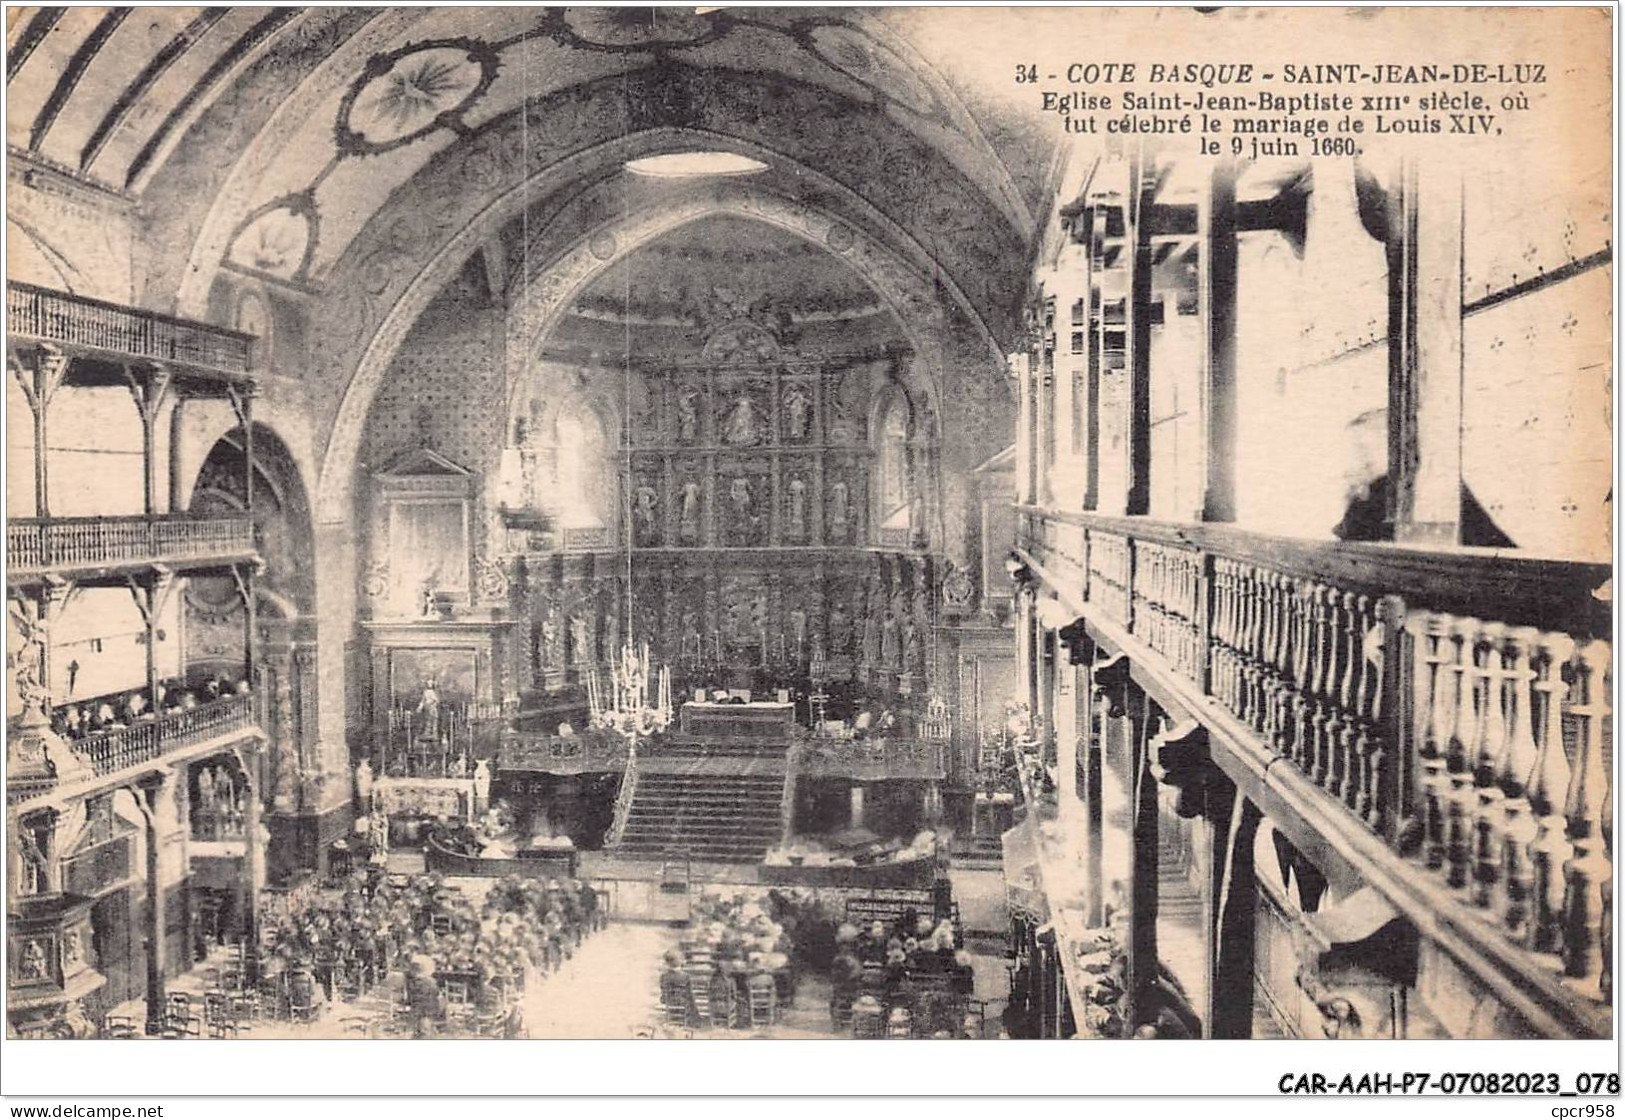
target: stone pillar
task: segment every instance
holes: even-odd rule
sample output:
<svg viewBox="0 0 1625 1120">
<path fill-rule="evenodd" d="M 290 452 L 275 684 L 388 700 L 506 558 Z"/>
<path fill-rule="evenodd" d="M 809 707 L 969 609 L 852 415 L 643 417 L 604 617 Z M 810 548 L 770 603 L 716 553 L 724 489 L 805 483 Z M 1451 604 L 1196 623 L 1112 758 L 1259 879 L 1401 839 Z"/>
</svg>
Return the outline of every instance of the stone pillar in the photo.
<svg viewBox="0 0 1625 1120">
<path fill-rule="evenodd" d="M 854 783 L 850 790 L 850 802 L 849 827 L 855 829 L 865 827 L 865 787 L 860 783 Z"/>
</svg>

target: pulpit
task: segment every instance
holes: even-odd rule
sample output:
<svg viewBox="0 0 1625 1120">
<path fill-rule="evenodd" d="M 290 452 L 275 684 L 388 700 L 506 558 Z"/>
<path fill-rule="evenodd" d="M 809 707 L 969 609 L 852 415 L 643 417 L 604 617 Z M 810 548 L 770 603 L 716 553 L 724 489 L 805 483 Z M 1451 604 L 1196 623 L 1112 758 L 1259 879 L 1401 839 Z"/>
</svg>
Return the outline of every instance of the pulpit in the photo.
<svg viewBox="0 0 1625 1120">
<path fill-rule="evenodd" d="M 8 984 L 7 1013 L 11 1032 L 25 1038 L 77 1037 L 88 1033 L 90 1026 L 79 1002 L 103 986 L 106 978 L 91 966 L 92 931 L 90 913 L 93 899 L 72 894 L 55 893 L 18 898 L 8 918 Z"/>
</svg>

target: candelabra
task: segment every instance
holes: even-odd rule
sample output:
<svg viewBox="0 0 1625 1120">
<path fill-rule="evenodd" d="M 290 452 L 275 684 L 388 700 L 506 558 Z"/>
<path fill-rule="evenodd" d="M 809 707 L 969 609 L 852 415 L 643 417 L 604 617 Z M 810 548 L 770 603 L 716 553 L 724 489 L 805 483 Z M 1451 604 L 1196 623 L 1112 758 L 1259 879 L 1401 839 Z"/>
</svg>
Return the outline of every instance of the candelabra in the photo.
<svg viewBox="0 0 1625 1120">
<path fill-rule="evenodd" d="M 648 643 L 637 646 L 628 641 L 610 668 L 611 680 L 607 699 L 596 670 L 588 677 L 589 725 L 595 729 L 615 732 L 631 741 L 668 728 L 673 717 L 669 667 L 652 668 Z"/>
<path fill-rule="evenodd" d="M 952 738 L 952 721 L 948 703 L 938 694 L 933 692 L 929 698 L 921 726 L 921 735 L 925 741 L 935 743 L 945 743 Z"/>
</svg>

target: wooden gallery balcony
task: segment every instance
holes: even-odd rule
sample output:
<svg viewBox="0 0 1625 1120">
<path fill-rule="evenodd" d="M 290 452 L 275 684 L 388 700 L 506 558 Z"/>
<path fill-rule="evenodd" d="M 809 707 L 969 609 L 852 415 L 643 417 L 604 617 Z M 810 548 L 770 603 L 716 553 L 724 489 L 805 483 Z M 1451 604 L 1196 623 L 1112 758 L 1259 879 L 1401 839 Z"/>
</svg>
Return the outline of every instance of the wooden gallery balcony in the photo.
<svg viewBox="0 0 1625 1120">
<path fill-rule="evenodd" d="M 228 329 L 13 281 L 7 285 L 7 327 L 11 340 L 50 343 L 73 355 L 122 361 L 134 358 L 186 368 L 187 372 L 209 374 L 225 380 L 248 380 L 252 369 L 252 336 Z"/>
<path fill-rule="evenodd" d="M 1244 532 L 1229 526 L 1108 517 L 1019 506 L 1018 554 L 1095 642 L 1097 657 L 1125 653 L 1135 681 L 1175 719 L 1192 718 L 1204 728 L 1213 762 L 1267 814 L 1293 818 L 1325 859 L 1342 861 L 1422 933 L 1478 972 L 1510 1007 L 1556 1034 L 1610 1035 L 1605 893 L 1612 883 L 1610 654 L 1609 567 L 1524 558 L 1512 551 L 1306 541 Z"/>
<path fill-rule="evenodd" d="M 260 735 L 252 694 L 226 696 L 188 709 L 166 713 L 68 741 L 66 745 L 83 772 L 64 777 L 55 778 L 14 780 L 8 784 L 8 801 L 14 803 L 50 793 L 76 796 L 133 779 L 143 771 L 170 765 L 231 744 L 234 740 Z"/>
<path fill-rule="evenodd" d="M 253 524 L 247 517 L 135 516 L 28 519 L 12 519 L 7 522 L 8 579 L 13 582 L 47 573 L 102 573 L 165 564 L 174 567 L 198 567 L 254 558 L 256 552 Z"/>
</svg>

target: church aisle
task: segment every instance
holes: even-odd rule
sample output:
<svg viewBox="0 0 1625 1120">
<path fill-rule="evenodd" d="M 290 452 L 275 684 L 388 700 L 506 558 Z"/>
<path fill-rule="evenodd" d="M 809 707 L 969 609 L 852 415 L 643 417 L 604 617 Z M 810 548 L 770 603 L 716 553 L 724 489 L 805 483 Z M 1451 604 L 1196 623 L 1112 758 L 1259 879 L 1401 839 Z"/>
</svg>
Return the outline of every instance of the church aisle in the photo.
<svg viewBox="0 0 1625 1120">
<path fill-rule="evenodd" d="M 678 942 L 677 930 L 654 924 L 614 923 L 588 937 L 559 971 L 529 984 L 521 1005 L 524 1021 L 531 1039 L 627 1039 L 658 1019 L 658 993 L 662 954 Z"/>
</svg>

